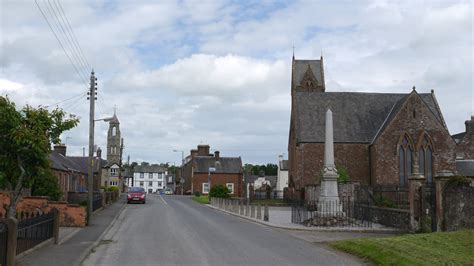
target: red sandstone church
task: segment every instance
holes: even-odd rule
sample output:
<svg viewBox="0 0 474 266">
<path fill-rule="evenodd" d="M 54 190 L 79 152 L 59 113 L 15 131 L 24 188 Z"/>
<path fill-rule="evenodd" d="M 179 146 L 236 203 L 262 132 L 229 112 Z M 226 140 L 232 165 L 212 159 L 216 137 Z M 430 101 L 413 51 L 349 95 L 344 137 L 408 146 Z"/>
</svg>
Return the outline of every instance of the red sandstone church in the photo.
<svg viewBox="0 0 474 266">
<path fill-rule="evenodd" d="M 414 88 L 405 94 L 399 93 L 328 92 L 325 87 L 323 60 L 296 60 L 293 56 L 292 65 L 291 90 L 292 103 L 288 150 L 289 158 L 289 186 L 290 190 L 303 191 L 306 185 L 319 184 L 323 164 L 324 144 L 325 114 L 328 108 L 333 111 L 335 164 L 346 169 L 352 181 L 357 181 L 369 185 L 386 185 L 407 186 L 407 181 L 413 170 L 413 163 L 417 160 L 421 172 L 429 182 L 433 182 L 433 177 L 439 170 L 448 170 L 456 173 L 456 143 L 449 132 L 434 93 L 418 93 Z"/>
</svg>

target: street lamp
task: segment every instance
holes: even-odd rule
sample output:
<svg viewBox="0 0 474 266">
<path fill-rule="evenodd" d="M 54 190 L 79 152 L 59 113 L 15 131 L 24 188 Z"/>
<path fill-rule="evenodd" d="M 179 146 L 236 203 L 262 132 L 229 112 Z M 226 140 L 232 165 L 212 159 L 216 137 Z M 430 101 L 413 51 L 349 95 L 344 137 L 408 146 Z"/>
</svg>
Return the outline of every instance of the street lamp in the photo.
<svg viewBox="0 0 474 266">
<path fill-rule="evenodd" d="M 184 159 L 184 151 L 182 150 L 173 150 L 173 152 L 181 152 L 182 157 L 182 161 L 180 169 L 180 181 L 181 191 L 181 195 L 183 195 L 184 178 L 183 175 Z"/>
</svg>

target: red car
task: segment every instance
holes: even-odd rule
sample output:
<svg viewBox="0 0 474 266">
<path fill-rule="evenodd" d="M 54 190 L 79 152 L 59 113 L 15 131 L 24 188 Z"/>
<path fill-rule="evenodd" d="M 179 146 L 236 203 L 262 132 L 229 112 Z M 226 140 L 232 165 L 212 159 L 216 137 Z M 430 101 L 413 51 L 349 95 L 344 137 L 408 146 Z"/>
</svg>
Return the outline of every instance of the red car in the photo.
<svg viewBox="0 0 474 266">
<path fill-rule="evenodd" d="M 129 204 L 132 202 L 140 202 L 144 204 L 145 204 L 146 200 L 146 194 L 144 188 L 137 187 L 133 187 L 129 189 L 127 197 L 127 203 Z"/>
</svg>

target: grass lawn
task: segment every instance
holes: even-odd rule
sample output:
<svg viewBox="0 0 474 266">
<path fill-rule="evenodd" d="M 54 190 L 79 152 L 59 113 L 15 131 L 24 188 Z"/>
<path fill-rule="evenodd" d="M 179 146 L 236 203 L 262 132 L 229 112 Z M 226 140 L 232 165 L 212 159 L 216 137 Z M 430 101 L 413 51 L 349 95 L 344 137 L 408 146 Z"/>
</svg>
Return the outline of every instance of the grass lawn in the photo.
<svg viewBox="0 0 474 266">
<path fill-rule="evenodd" d="M 193 196 L 192 199 L 197 202 L 203 204 L 209 204 L 209 200 L 207 195 L 202 195 L 198 197 L 197 196 Z"/>
<path fill-rule="evenodd" d="M 393 237 L 349 240 L 338 241 L 328 244 L 335 248 L 367 259 L 379 265 L 470 265 L 474 264 L 474 230 L 462 230 L 464 231 L 431 233 L 425 234 L 413 234 Z"/>
<path fill-rule="evenodd" d="M 252 200 L 253 205 L 254 204 L 258 204 L 263 205 L 267 204 L 270 206 L 285 206 L 289 205 L 282 200 L 282 199 L 256 199 Z"/>
</svg>

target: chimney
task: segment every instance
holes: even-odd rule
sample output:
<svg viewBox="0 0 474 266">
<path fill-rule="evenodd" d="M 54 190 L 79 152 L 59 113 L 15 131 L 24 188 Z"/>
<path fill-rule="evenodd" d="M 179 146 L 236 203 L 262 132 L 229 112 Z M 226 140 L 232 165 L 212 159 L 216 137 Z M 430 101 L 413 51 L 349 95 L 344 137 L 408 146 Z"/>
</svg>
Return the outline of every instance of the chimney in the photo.
<svg viewBox="0 0 474 266">
<path fill-rule="evenodd" d="M 98 148 L 96 152 L 97 154 L 97 158 L 101 158 L 101 152 L 102 152 L 100 148 Z"/>
<path fill-rule="evenodd" d="M 209 156 L 210 146 L 208 145 L 198 145 L 198 156 Z"/>
<path fill-rule="evenodd" d="M 57 144 L 55 145 L 54 146 L 54 151 L 58 153 L 64 155 L 62 156 L 66 156 L 66 145 L 62 144 Z"/>
<path fill-rule="evenodd" d="M 198 150 L 194 149 L 193 148 L 190 152 L 192 160 L 193 159 L 197 156 L 198 152 Z"/>
<path fill-rule="evenodd" d="M 466 121 L 465 123 L 466 129 L 466 135 L 469 136 L 474 136 L 474 116 L 471 116 L 471 119 Z"/>
<path fill-rule="evenodd" d="M 220 160 L 220 152 L 219 151 L 215 151 L 214 154 L 215 160 L 218 161 Z"/>
</svg>

